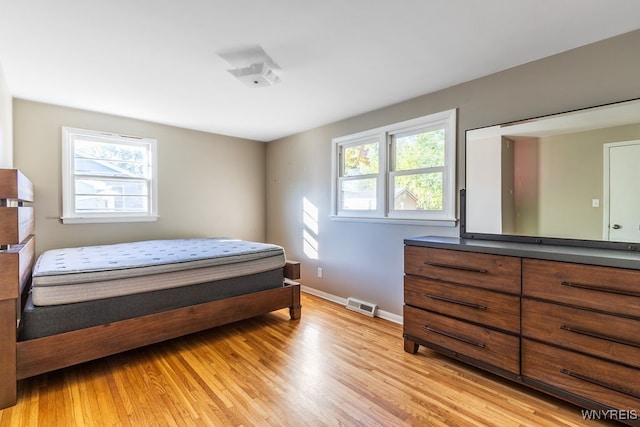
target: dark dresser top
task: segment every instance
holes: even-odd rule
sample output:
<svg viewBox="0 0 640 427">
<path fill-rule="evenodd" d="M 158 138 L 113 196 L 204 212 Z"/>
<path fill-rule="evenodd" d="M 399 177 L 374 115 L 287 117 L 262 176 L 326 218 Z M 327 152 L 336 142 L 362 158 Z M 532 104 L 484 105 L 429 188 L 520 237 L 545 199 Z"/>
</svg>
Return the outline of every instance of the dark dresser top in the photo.
<svg viewBox="0 0 640 427">
<path fill-rule="evenodd" d="M 451 237 L 424 236 L 422 237 L 408 238 L 404 240 L 405 245 L 444 249 L 528 258 L 585 264 L 632 269 L 640 270 L 640 253 L 632 251 L 554 245 L 542 244 L 495 241 L 474 239 L 466 239 Z"/>
</svg>

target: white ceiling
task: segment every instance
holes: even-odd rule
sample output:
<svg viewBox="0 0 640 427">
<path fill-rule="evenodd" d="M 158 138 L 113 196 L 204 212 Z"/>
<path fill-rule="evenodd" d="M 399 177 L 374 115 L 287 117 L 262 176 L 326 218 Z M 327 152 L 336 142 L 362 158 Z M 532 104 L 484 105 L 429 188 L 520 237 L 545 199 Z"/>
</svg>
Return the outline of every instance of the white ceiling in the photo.
<svg viewBox="0 0 640 427">
<path fill-rule="evenodd" d="M 14 97 L 102 112 L 221 134 L 268 141 L 379 108 L 573 48 L 640 28 L 640 0 L 217 0 L 0 0 L 0 61 L 10 92 Z M 260 88 L 248 88 L 226 72 L 231 67 L 216 53 L 259 44 L 280 67 L 281 84 Z"/>
</svg>

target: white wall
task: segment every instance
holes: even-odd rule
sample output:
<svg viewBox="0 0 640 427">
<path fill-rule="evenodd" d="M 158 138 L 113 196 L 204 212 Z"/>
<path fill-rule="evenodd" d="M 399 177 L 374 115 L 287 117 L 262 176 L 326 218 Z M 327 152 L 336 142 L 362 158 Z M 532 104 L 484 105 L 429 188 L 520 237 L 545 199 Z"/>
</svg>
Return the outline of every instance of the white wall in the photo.
<svg viewBox="0 0 640 427">
<path fill-rule="evenodd" d="M 223 236 L 260 241 L 265 240 L 265 147 L 264 143 L 184 129 L 110 115 L 15 99 L 13 108 L 15 166 L 33 181 L 36 194 L 36 240 L 38 253 L 50 248 L 162 238 L 212 236 Z M 159 221 L 153 223 L 61 224 L 61 126 L 67 126 L 154 138 L 158 140 Z"/>
<path fill-rule="evenodd" d="M 12 128 L 13 124 L 12 105 L 12 98 L 9 92 L 1 64 L 0 65 L 0 168 L 13 168 L 13 143 Z"/>
<path fill-rule="evenodd" d="M 474 143 L 466 147 L 466 157 L 475 159 L 467 164 L 466 173 L 466 187 L 469 191 L 466 200 L 468 208 L 476 212 L 482 212 L 484 215 L 474 215 L 467 218 L 466 227 L 469 232 L 480 232 L 498 234 L 502 232 L 502 190 L 503 186 L 502 179 L 502 139 L 499 135 L 490 138 L 474 139 Z M 473 165 L 482 166 L 477 168 Z"/>
<path fill-rule="evenodd" d="M 331 138 L 453 108 L 458 108 L 458 188 L 464 188 L 464 130 L 633 98 L 640 97 L 640 57 L 637 53 L 640 42 L 640 31 L 631 33 L 547 58 L 372 112 L 268 143 L 267 152 L 267 240 L 286 246 L 289 256 L 302 262 L 302 284 L 342 298 L 350 296 L 379 304 L 380 309 L 401 315 L 403 302 L 403 239 L 411 236 L 430 235 L 458 236 L 459 232 L 456 228 L 380 224 L 332 221 L 329 217 L 331 186 Z M 303 202 L 306 198 L 318 211 L 317 260 L 304 252 Z M 318 267 L 322 267 L 324 275 L 319 279 L 316 274 Z"/>
</svg>

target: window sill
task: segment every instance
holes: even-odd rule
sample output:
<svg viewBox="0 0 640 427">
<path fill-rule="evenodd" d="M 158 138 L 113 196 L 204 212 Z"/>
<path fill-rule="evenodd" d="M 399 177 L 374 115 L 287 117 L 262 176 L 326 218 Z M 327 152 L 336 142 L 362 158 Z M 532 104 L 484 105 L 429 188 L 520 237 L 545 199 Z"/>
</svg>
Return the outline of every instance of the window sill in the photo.
<svg viewBox="0 0 640 427">
<path fill-rule="evenodd" d="M 457 227 L 458 219 L 445 219 L 441 220 L 429 219 L 405 219 L 386 217 L 353 217 L 334 215 L 330 215 L 330 219 L 334 221 L 351 222 L 377 223 L 384 224 L 411 225 L 446 227 Z"/>
<path fill-rule="evenodd" d="M 121 217 L 61 217 L 60 219 L 63 224 L 78 224 L 101 223 L 114 223 L 147 222 L 154 222 L 158 220 L 158 216 L 123 216 Z"/>
</svg>

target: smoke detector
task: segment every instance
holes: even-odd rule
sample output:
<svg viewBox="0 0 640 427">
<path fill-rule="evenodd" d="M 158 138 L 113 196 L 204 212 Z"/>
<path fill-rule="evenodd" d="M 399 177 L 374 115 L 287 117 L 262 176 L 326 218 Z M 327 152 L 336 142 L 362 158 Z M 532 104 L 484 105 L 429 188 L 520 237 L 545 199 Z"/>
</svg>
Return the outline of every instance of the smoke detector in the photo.
<svg viewBox="0 0 640 427">
<path fill-rule="evenodd" d="M 263 63 L 258 63 L 252 64 L 246 67 L 228 70 L 228 72 L 250 87 L 259 87 L 270 86 L 279 83 L 280 79 L 273 70 L 267 63 L 261 62 Z"/>
<path fill-rule="evenodd" d="M 254 45 L 241 48 L 227 50 L 218 52 L 219 56 L 234 68 L 227 71 L 249 87 L 262 87 L 275 85 L 281 81 L 276 71 L 281 69 L 264 50 L 261 46 Z"/>
</svg>

